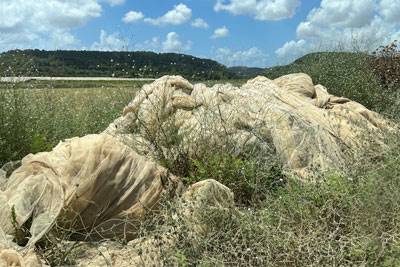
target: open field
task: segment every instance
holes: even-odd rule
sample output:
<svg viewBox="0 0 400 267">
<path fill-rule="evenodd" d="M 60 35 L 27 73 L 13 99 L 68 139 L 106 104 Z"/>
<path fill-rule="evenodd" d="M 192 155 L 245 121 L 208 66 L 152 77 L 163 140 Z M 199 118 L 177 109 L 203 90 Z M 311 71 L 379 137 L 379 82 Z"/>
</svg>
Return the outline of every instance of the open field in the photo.
<svg viewBox="0 0 400 267">
<path fill-rule="evenodd" d="M 61 140 L 72 137 L 101 132 L 116 118 L 120 115 L 124 107 L 134 98 L 135 94 L 147 81 L 134 81 L 121 79 L 123 80 L 35 80 L 16 83 L 0 82 L 0 122 L 3 126 L 0 130 L 0 165 L 12 160 L 17 160 L 28 154 L 51 149 L 55 145 Z M 244 81 L 229 81 L 239 85 Z M 215 84 L 217 81 L 208 81 L 207 84 Z"/>
<path fill-rule="evenodd" d="M 8 161 L 19 159 L 29 153 L 50 149 L 62 139 L 93 133 L 97 133 L 101 131 L 122 112 L 123 107 L 132 100 L 137 90 L 142 86 L 144 82 L 134 81 L 103 82 L 93 81 L 33 81 L 24 83 L 0 83 L 0 122 L 3 126 L 0 130 L 0 165 Z"/>
</svg>

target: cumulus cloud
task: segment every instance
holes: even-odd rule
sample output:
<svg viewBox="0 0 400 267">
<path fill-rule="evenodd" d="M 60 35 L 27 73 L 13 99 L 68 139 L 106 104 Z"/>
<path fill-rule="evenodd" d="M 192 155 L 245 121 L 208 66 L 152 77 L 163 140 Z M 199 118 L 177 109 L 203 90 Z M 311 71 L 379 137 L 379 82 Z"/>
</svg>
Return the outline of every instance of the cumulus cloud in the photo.
<svg viewBox="0 0 400 267">
<path fill-rule="evenodd" d="M 249 15 L 257 20 L 266 21 L 273 21 L 285 19 L 290 18 L 294 16 L 297 8 L 300 4 L 300 0 L 228 0 L 227 2 L 224 0 L 218 0 L 214 7 L 214 11 L 226 11 L 235 15 Z"/>
<path fill-rule="evenodd" d="M 77 0 L 69 1 L 49 0 L 45 1 L 27 0 L 0 0 L 0 7 L 1 12 L 0 21 L 0 50 L 35 47 L 47 49 L 68 47 L 73 43 L 78 43 L 69 32 L 74 28 L 79 27 L 83 25 L 88 21 L 101 15 L 102 9 L 97 0 Z M 61 43 L 53 44 L 58 40 L 62 42 L 66 41 L 65 46 Z M 59 38 L 61 33 L 65 34 L 65 38 Z M 56 45 L 51 48 L 50 45 Z"/>
<path fill-rule="evenodd" d="M 162 44 L 162 51 L 165 52 L 174 52 L 179 53 L 183 52 L 188 51 L 191 49 L 192 43 L 191 41 L 183 42 L 180 39 L 179 35 L 175 32 L 171 32 L 167 34 L 166 39 Z"/>
<path fill-rule="evenodd" d="M 186 52 L 190 50 L 192 46 L 192 42 L 189 40 L 185 41 L 181 40 L 180 35 L 175 32 L 169 32 L 166 36 L 164 40 L 158 37 L 154 37 L 149 40 L 139 43 L 134 44 L 134 50 L 141 50 L 157 52 L 170 52 L 179 53 Z"/>
<path fill-rule="evenodd" d="M 225 26 L 215 29 L 213 35 L 211 37 L 212 39 L 223 38 L 228 36 L 229 34 L 229 29 Z"/>
<path fill-rule="evenodd" d="M 70 32 L 61 30 L 55 30 L 50 36 L 49 42 L 51 47 L 55 49 L 71 49 L 77 47 L 77 46 L 80 42 Z"/>
<path fill-rule="evenodd" d="M 147 51 L 160 52 L 161 50 L 161 42 L 159 37 L 154 37 L 149 40 L 147 40 L 141 43 L 136 43 L 134 46 L 134 50 L 141 51 Z"/>
<path fill-rule="evenodd" d="M 284 63 L 295 60 L 295 59 L 304 55 L 310 52 L 312 50 L 311 49 L 308 44 L 305 40 L 301 39 L 302 40 L 294 41 L 294 40 L 287 42 L 280 48 L 276 50 L 276 54 L 278 58 L 285 61 Z"/>
<path fill-rule="evenodd" d="M 393 22 L 400 23 L 400 1 L 392 0 L 382 0 L 379 5 L 380 11 L 383 17 L 389 22 Z"/>
<path fill-rule="evenodd" d="M 122 19 L 123 22 L 127 24 L 129 23 L 133 23 L 143 19 L 144 17 L 143 13 L 142 12 L 132 11 L 128 11 L 130 12 L 126 13 Z"/>
<path fill-rule="evenodd" d="M 180 25 L 190 21 L 190 20 L 192 16 L 192 10 L 184 4 L 180 3 L 181 4 L 175 5 L 173 9 L 169 11 L 162 16 L 157 18 L 147 18 L 146 17 L 145 22 L 158 26 L 169 25 Z"/>
<path fill-rule="evenodd" d="M 400 8 L 400 2 L 384 0 L 322 0 L 320 6 L 311 10 L 306 19 L 297 26 L 297 40 L 293 40 L 286 43 L 275 52 L 279 60 L 286 63 L 297 57 L 313 51 L 330 50 L 357 50 L 370 51 L 380 45 L 390 42 L 400 35 L 400 19 L 398 15 Z"/>
<path fill-rule="evenodd" d="M 94 0 L 83 0 L 65 1 L 51 0 L 45 1 L 23 0 L 2 0 L 0 7 L 2 11 L 2 14 L 0 18 L 0 31 L 18 31 L 28 27 L 32 30 L 41 31 L 47 31 L 56 28 L 71 28 L 83 25 L 92 18 L 100 16 L 102 10 L 100 5 Z"/>
<path fill-rule="evenodd" d="M 220 48 L 216 50 L 215 59 L 220 62 L 228 66 L 237 66 L 260 67 L 264 67 L 266 64 L 268 55 L 256 47 L 249 48 L 251 49 L 240 51 L 233 51 L 228 48 Z"/>
<path fill-rule="evenodd" d="M 201 18 L 196 18 L 191 24 L 193 27 L 198 28 L 207 29 L 209 26 L 207 22 Z"/>
<path fill-rule="evenodd" d="M 107 0 L 108 3 L 112 6 L 123 5 L 125 2 L 125 0 Z"/>
<path fill-rule="evenodd" d="M 118 33 L 114 33 L 108 34 L 105 30 L 101 30 L 99 40 L 98 42 L 94 42 L 91 47 L 91 50 L 102 51 L 121 51 L 127 48 L 127 43 Z"/>
<path fill-rule="evenodd" d="M 307 17 L 307 21 L 312 25 L 326 26 L 339 27 L 362 27 L 367 24 L 373 19 L 375 6 L 374 0 L 327 0 L 329 1 L 323 0 L 320 7 L 311 11 Z"/>
</svg>

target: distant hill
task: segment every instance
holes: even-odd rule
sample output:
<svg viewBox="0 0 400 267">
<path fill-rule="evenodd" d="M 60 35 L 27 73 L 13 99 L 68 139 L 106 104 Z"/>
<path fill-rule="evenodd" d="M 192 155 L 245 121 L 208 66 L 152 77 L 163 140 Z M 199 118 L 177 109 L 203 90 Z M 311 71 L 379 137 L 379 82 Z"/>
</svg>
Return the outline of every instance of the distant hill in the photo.
<svg viewBox="0 0 400 267">
<path fill-rule="evenodd" d="M 255 77 L 259 75 L 264 75 L 265 69 L 261 68 L 251 67 L 237 66 L 239 67 L 231 67 L 230 66 L 229 71 L 233 73 L 237 76 L 241 78 L 250 78 Z"/>
<path fill-rule="evenodd" d="M 111 52 L 89 51 L 67 51 L 21 50 L 13 50 L 0 54 L 0 76 L 51 76 L 68 77 L 72 76 L 87 77 L 109 77 L 154 78 L 166 75 L 181 75 L 188 79 L 197 80 L 213 80 L 237 78 L 236 74 L 223 65 L 215 61 L 208 59 L 202 59 L 188 55 L 171 53 L 135 52 Z"/>
<path fill-rule="evenodd" d="M 327 86 L 334 94 L 350 97 L 356 100 L 363 100 L 362 90 L 358 90 L 373 76 L 370 66 L 370 56 L 361 53 L 339 52 L 324 52 L 308 54 L 287 65 L 268 68 L 231 67 L 229 68 L 213 60 L 198 58 L 190 55 L 171 53 L 136 52 L 71 51 L 16 50 L 0 53 L 0 76 L 14 76 L 95 77 L 149 78 L 156 78 L 165 75 L 181 75 L 190 80 L 209 80 L 248 79 L 262 74 L 272 79 L 289 73 L 302 72 L 309 74 L 315 82 Z M 347 81 L 340 82 L 338 77 L 349 78 L 349 72 L 352 72 L 353 87 L 349 89 Z"/>
</svg>

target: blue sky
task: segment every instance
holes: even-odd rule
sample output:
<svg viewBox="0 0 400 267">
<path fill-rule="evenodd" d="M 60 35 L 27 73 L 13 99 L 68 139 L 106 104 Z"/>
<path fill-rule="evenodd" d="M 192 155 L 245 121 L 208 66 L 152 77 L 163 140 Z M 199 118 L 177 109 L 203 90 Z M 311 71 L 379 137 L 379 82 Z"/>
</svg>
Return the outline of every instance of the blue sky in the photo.
<svg viewBox="0 0 400 267">
<path fill-rule="evenodd" d="M 370 50 L 378 45 L 400 38 L 400 0 L 236 0 L 68 0 L 0 0 L 0 51 L 19 48 L 107 50 L 148 50 L 158 52 L 178 52 L 215 59 L 227 65 L 268 66 L 286 63 L 304 54 L 315 51 L 338 49 L 349 50 L 359 49 Z"/>
</svg>

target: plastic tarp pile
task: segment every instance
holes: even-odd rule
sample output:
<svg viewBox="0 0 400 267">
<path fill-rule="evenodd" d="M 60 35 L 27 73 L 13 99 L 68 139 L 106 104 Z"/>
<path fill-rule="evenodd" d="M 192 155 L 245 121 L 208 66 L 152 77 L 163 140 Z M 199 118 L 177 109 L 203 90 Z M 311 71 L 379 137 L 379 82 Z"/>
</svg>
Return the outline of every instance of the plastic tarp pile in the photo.
<svg viewBox="0 0 400 267">
<path fill-rule="evenodd" d="M 180 185 L 179 180 L 162 167 L 144 158 L 113 137 L 105 134 L 100 134 L 71 139 L 61 143 L 50 152 L 45 152 L 27 156 L 23 159 L 22 164 L 9 178 L 4 191 L 0 191 L 0 248 L 11 244 L 11 248 L 20 249 L 11 242 L 15 236 L 16 230 L 25 226 L 29 229 L 30 237 L 25 247 L 27 251 L 39 240 L 56 224 L 61 227 L 67 227 L 75 231 L 76 238 L 84 240 L 114 238 L 119 235 L 134 233 L 135 223 L 143 217 L 147 210 L 151 210 L 165 194 L 173 193 Z"/>
<path fill-rule="evenodd" d="M 181 137 L 178 145 L 189 153 L 197 153 L 205 141 L 216 146 L 224 146 L 227 139 L 236 144 L 235 153 L 239 153 L 247 148 L 264 143 L 271 144 L 279 155 L 285 167 L 298 175 L 302 179 L 311 181 L 315 172 L 341 168 L 354 158 L 354 152 L 372 144 L 382 148 L 385 133 L 391 129 L 387 121 L 377 114 L 350 100 L 330 95 L 323 86 L 313 84 L 311 78 L 304 74 L 294 74 L 271 80 L 264 77 L 257 77 L 239 88 L 228 84 L 215 86 L 210 88 L 202 84 L 193 85 L 180 76 L 166 76 L 144 87 L 124 110 L 122 116 L 115 121 L 101 134 L 69 139 L 59 144 L 52 151 L 29 155 L 22 160 L 22 165 L 7 178 L 4 172 L 0 172 L 0 266 L 33 266 L 41 264 L 33 250 L 35 244 L 56 225 L 73 230 L 76 239 L 85 240 L 113 238 L 121 236 L 130 240 L 135 238 L 135 229 L 146 213 L 154 208 L 164 199 L 170 199 L 183 190 L 180 179 L 156 162 L 160 153 L 167 158 L 170 151 L 178 148 L 164 147 L 158 138 L 170 134 L 169 130 Z M 219 183 L 209 181 L 192 186 L 183 196 L 193 203 L 204 203 L 221 208 L 230 207 L 234 200 L 229 190 Z M 18 234 L 24 229 L 28 241 L 18 245 Z M 192 222 L 194 232 L 201 233 L 206 227 Z M 198 209 L 203 209 L 205 205 L 192 204 Z M 191 211 L 186 218 L 196 217 Z"/>
<path fill-rule="evenodd" d="M 321 85 L 314 85 L 311 78 L 305 74 L 292 74 L 273 80 L 263 77 L 258 77 L 249 81 L 240 88 L 227 84 L 207 87 L 203 84 L 192 85 L 186 80 L 178 76 L 164 77 L 143 88 L 136 97 L 124 110 L 124 114 L 108 127 L 107 133 L 117 136 L 124 136 L 139 152 L 153 156 L 152 149 L 164 152 L 164 157 L 171 157 L 168 153 L 171 149 L 155 147 L 158 137 L 168 134 L 171 128 L 183 140 L 178 144 L 190 153 L 195 154 L 207 144 L 213 144 L 213 147 L 224 146 L 227 139 L 236 145 L 235 153 L 239 153 L 247 148 L 264 144 L 272 145 L 285 167 L 305 180 L 314 180 L 314 174 L 331 169 L 341 169 L 354 159 L 355 154 L 368 146 L 382 148 L 385 134 L 392 129 L 388 122 L 378 114 L 369 110 L 360 104 L 345 98 L 333 96 Z"/>
<path fill-rule="evenodd" d="M 96 247 L 84 246 L 85 253 L 79 256 L 77 260 L 78 266 L 117 266 L 121 267 L 140 266 L 181 266 L 176 259 L 176 252 L 174 249 L 179 243 L 179 237 L 184 236 L 193 235 L 197 236 L 205 234 L 208 230 L 207 220 L 201 219 L 204 215 L 202 211 L 211 209 L 218 214 L 225 212 L 236 212 L 234 205 L 234 196 L 230 189 L 214 180 L 205 180 L 190 186 L 180 198 L 175 203 L 175 211 L 169 220 L 173 221 L 155 233 L 145 237 L 132 240 L 126 246 L 122 246 L 114 242 L 101 244 L 101 247 Z M 99 249 L 102 253 L 98 253 Z"/>
</svg>

